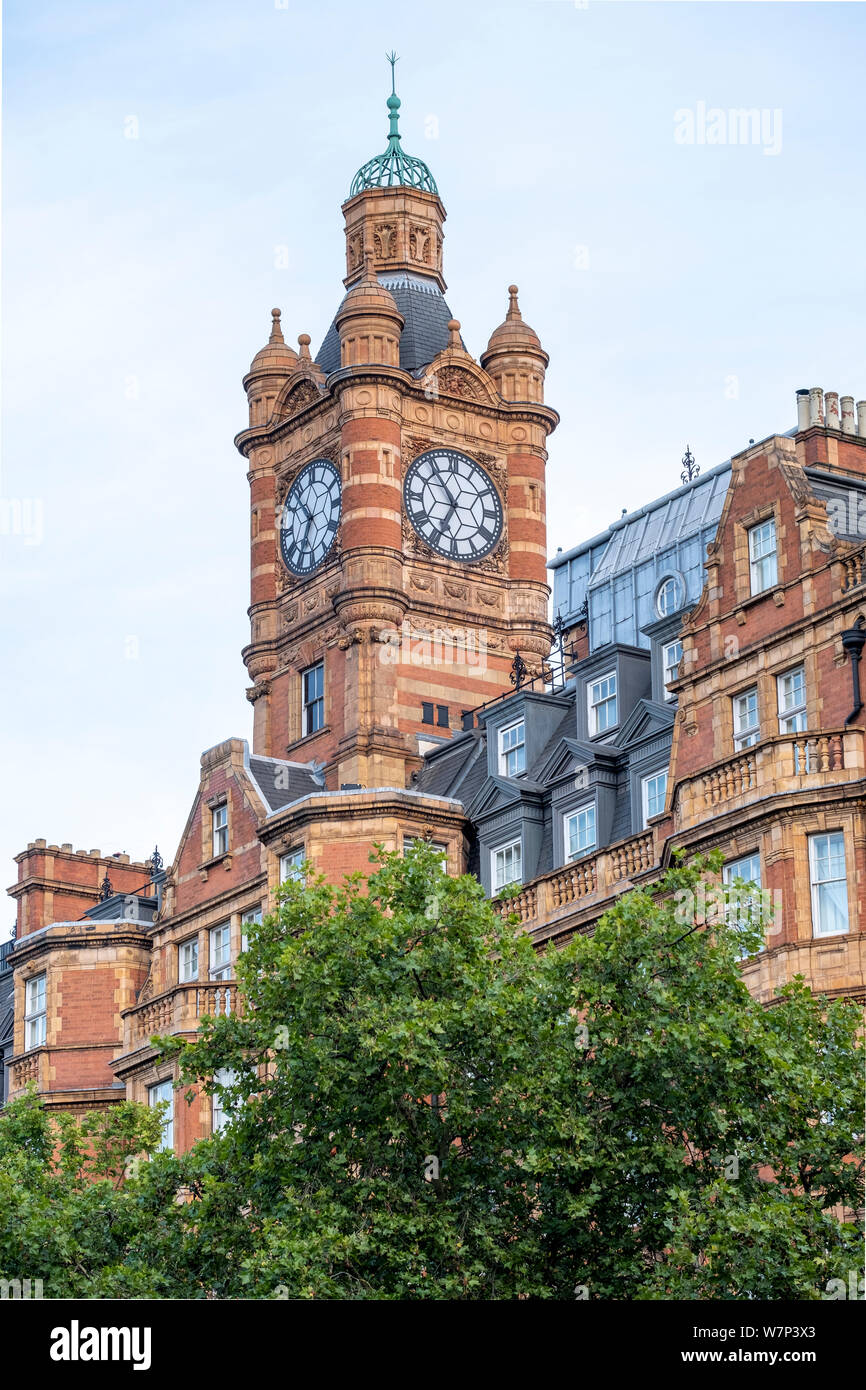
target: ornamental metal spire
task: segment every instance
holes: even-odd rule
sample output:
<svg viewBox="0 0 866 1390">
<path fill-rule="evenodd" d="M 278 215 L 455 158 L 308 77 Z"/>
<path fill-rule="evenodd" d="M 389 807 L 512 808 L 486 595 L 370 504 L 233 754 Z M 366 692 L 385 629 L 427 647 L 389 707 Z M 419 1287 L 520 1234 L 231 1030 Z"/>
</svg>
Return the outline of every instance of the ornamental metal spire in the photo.
<svg viewBox="0 0 866 1390">
<path fill-rule="evenodd" d="M 700 467 L 696 463 L 688 445 L 682 460 L 683 468 L 681 475 L 682 483 L 685 484 L 690 482 L 697 478 L 700 472 Z"/>
<path fill-rule="evenodd" d="M 392 91 L 386 102 L 389 112 L 389 132 L 387 148 L 383 153 L 368 161 L 356 174 L 352 182 L 349 196 L 353 197 L 366 189 L 378 187 L 405 186 L 413 187 L 438 195 L 438 189 L 429 168 L 421 159 L 403 153 L 398 125 L 401 102 L 396 93 L 395 66 L 400 57 L 393 51 L 385 56 L 392 69 Z"/>
</svg>

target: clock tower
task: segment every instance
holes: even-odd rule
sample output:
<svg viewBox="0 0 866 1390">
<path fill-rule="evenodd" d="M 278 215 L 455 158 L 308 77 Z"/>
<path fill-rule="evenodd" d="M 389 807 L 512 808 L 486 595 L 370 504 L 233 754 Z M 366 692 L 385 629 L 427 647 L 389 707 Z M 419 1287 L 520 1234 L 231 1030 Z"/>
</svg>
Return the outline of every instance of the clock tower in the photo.
<svg viewBox="0 0 866 1390">
<path fill-rule="evenodd" d="M 270 337 L 244 377 L 250 423 L 235 442 L 248 463 L 251 496 L 251 636 L 244 653 L 254 711 L 254 753 L 320 765 L 325 787 L 405 787 L 427 744 L 462 728 L 472 708 L 507 691 L 515 653 L 536 673 L 550 649 L 547 609 L 545 495 L 546 440 L 559 418 L 543 401 L 547 354 L 521 315 L 515 286 L 510 287 L 507 314 L 478 360 L 470 354 L 444 296 L 443 231 L 446 213 L 428 165 L 404 152 L 398 127 L 400 100 L 391 85 L 387 148 L 357 171 L 343 209 L 346 239 L 346 293 L 314 359 L 306 332 L 299 335 L 297 352 L 284 341 L 280 311 L 274 308 Z"/>
</svg>

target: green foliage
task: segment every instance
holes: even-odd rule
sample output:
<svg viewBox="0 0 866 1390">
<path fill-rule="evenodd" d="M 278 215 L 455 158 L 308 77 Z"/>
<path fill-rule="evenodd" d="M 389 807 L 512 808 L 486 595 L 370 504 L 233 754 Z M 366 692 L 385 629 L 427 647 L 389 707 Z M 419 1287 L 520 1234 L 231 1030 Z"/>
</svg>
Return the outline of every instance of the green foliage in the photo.
<svg viewBox="0 0 866 1390">
<path fill-rule="evenodd" d="M 162 1039 L 163 1053 L 178 1058 L 181 1082 L 214 1090 L 216 1069 L 230 1067 L 235 1080 L 219 1088 L 231 1117 L 224 1131 L 180 1159 L 159 1153 L 127 1181 L 120 1177 L 129 1154 L 156 1147 L 160 1117 L 119 1106 L 109 1122 L 63 1123 L 57 1136 L 32 1098 L 13 1105 L 0 1117 L 0 1276 L 43 1276 L 56 1295 L 364 1299 L 813 1299 L 859 1264 L 858 1233 L 838 1217 L 860 1205 L 861 1052 L 857 1008 L 814 998 L 797 980 L 768 1009 L 749 997 L 738 963 L 758 942 L 749 922 L 705 924 L 698 907 L 716 859 L 675 865 L 658 885 L 624 894 L 588 935 L 539 955 L 515 918 L 494 912 L 474 878 L 445 876 L 436 852 L 419 844 L 405 858 L 380 852 L 369 880 L 289 882 L 276 915 L 250 930 L 249 948 L 238 964 L 243 1012 L 205 1021 L 197 1040 Z"/>
</svg>

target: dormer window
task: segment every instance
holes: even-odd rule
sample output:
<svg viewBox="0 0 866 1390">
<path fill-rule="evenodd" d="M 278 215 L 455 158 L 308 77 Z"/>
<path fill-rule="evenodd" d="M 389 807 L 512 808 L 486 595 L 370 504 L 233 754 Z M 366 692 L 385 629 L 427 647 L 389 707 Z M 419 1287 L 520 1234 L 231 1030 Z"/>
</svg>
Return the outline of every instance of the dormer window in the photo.
<svg viewBox="0 0 866 1390">
<path fill-rule="evenodd" d="M 595 805 L 593 804 L 565 816 L 565 851 L 567 860 L 573 860 L 583 856 L 596 848 L 596 818 Z"/>
<path fill-rule="evenodd" d="M 651 818 L 661 814 L 664 810 L 666 798 L 668 771 L 666 769 L 645 777 L 642 782 L 643 824 L 645 829 Z"/>
<path fill-rule="evenodd" d="M 609 673 L 588 685 L 588 716 L 590 736 L 595 736 L 616 727 L 618 722 L 617 707 L 617 679 L 615 671 Z"/>
<path fill-rule="evenodd" d="M 515 777 L 526 771 L 525 723 L 523 719 L 499 730 L 499 774 L 508 777 Z"/>
<path fill-rule="evenodd" d="M 492 851 L 491 858 L 493 892 L 497 893 L 510 884 L 522 882 L 522 852 L 521 841 L 517 839 Z"/>
<path fill-rule="evenodd" d="M 775 586 L 777 582 L 777 545 L 775 519 L 770 518 L 748 530 L 750 572 L 750 588 L 753 595 L 757 594 Z"/>
</svg>

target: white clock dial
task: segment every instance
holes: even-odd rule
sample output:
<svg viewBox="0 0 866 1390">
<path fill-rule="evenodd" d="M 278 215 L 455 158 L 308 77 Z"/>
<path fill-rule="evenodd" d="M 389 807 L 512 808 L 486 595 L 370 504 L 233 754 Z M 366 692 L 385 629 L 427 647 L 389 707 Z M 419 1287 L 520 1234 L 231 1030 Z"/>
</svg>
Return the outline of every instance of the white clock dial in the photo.
<svg viewBox="0 0 866 1390">
<path fill-rule="evenodd" d="M 490 552 L 500 539 L 503 525 L 503 511 L 498 492 L 486 472 L 470 458 L 454 450 L 443 448 L 424 453 L 414 461 L 407 472 L 404 484 L 404 500 L 408 516 L 418 535 L 436 552 L 449 559 L 462 562 L 470 562 L 481 558 Z"/>
<path fill-rule="evenodd" d="M 281 551 L 286 566 L 294 575 L 307 576 L 321 564 L 334 543 L 341 514 L 341 485 L 339 471 L 329 460 L 319 459 L 305 466 L 293 483 L 283 508 L 280 530 Z"/>
</svg>

